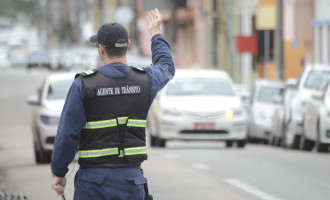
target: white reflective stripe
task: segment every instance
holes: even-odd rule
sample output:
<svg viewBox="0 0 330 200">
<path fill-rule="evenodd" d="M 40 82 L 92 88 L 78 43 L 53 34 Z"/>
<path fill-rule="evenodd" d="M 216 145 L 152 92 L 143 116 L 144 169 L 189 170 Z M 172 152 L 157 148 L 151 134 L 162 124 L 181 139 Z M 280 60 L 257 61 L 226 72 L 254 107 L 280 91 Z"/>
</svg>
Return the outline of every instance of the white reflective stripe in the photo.
<svg viewBox="0 0 330 200">
<path fill-rule="evenodd" d="M 92 150 L 82 150 L 77 153 L 79 153 L 79 157 L 82 158 L 98 157 L 112 155 L 114 155 L 120 153 L 118 152 L 118 148 L 106 148 L 108 149 Z"/>
<path fill-rule="evenodd" d="M 128 118 L 127 126 L 133 126 L 142 127 L 146 127 L 147 121 L 145 120 L 129 119 Z"/>
<path fill-rule="evenodd" d="M 145 147 L 137 147 L 129 148 L 125 148 L 124 152 L 125 156 L 128 155 L 132 155 L 143 154 L 147 154 L 147 147 L 143 146 Z"/>
<path fill-rule="evenodd" d="M 117 125 L 117 123 L 116 119 L 112 119 L 108 120 L 98 121 L 87 122 L 85 126 L 82 128 L 87 129 L 92 129 L 103 128 L 115 126 Z"/>
</svg>

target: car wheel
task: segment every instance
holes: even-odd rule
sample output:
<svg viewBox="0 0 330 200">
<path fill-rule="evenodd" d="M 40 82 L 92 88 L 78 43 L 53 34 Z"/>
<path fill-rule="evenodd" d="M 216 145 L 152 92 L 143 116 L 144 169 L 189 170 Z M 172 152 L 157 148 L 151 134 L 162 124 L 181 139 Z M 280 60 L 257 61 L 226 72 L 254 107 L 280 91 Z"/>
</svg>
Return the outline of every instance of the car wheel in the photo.
<svg viewBox="0 0 330 200">
<path fill-rule="evenodd" d="M 238 140 L 237 143 L 237 148 L 244 148 L 246 144 L 246 139 L 242 139 L 244 140 Z"/>
<path fill-rule="evenodd" d="M 233 146 L 233 141 L 231 140 L 227 140 L 226 143 L 226 147 L 228 148 Z"/>
<path fill-rule="evenodd" d="M 150 135 L 150 144 L 153 148 L 154 147 L 156 146 L 156 142 L 157 138 L 154 136 Z"/>
<path fill-rule="evenodd" d="M 150 143 L 152 147 L 166 147 L 166 139 L 163 139 L 158 136 L 159 134 L 159 129 L 157 125 L 156 128 L 155 133 L 152 133 L 157 136 L 153 136 L 151 133 L 150 136 L 150 141 L 151 139 Z"/>
<path fill-rule="evenodd" d="M 329 150 L 329 144 L 322 143 L 320 139 L 320 121 L 318 120 L 317 132 L 316 147 L 316 151 L 319 152 L 328 152 Z"/>
<path fill-rule="evenodd" d="M 313 148 L 315 144 L 314 142 L 306 138 L 304 134 L 301 136 L 300 147 L 300 149 L 303 150 L 308 151 L 312 151 Z"/>
<path fill-rule="evenodd" d="M 158 137 L 156 140 L 156 146 L 164 148 L 165 146 L 166 148 L 166 139 L 162 139 Z"/>
<path fill-rule="evenodd" d="M 40 150 L 37 149 L 37 145 L 35 142 L 34 144 L 35 160 L 37 164 L 50 163 L 51 163 L 51 159 L 52 153 L 51 151 L 45 151 L 40 148 Z"/>
<path fill-rule="evenodd" d="M 300 141 L 300 136 L 297 135 L 290 132 L 289 128 L 290 124 L 289 124 L 287 125 L 286 125 L 284 133 L 284 143 L 285 147 L 293 149 L 299 149 Z M 291 138 L 289 140 L 289 137 L 293 137 Z"/>
</svg>

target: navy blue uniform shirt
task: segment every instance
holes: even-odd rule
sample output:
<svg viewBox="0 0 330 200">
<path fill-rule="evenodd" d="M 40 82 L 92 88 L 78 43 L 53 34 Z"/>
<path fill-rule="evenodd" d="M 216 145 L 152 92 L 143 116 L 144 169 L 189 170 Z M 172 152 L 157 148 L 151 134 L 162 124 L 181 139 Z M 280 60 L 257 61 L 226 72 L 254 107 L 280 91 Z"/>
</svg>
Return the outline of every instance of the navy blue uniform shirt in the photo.
<svg viewBox="0 0 330 200">
<path fill-rule="evenodd" d="M 84 101 L 85 97 L 84 92 L 84 87 L 81 78 L 77 77 L 74 81 L 68 93 L 62 112 L 56 136 L 52 158 L 51 169 L 53 174 L 59 177 L 64 177 L 68 170 L 68 166 L 74 158 L 79 144 L 80 132 L 86 122 L 86 115 L 84 107 Z M 162 35 L 158 34 L 153 37 L 151 41 L 152 59 L 152 66 L 145 68 L 149 77 L 150 85 L 150 92 L 151 104 L 157 94 L 175 74 L 175 68 L 169 44 Z M 131 68 L 123 63 L 113 63 L 101 67 L 97 70 L 107 75 L 113 77 L 117 77 L 126 76 Z"/>
</svg>

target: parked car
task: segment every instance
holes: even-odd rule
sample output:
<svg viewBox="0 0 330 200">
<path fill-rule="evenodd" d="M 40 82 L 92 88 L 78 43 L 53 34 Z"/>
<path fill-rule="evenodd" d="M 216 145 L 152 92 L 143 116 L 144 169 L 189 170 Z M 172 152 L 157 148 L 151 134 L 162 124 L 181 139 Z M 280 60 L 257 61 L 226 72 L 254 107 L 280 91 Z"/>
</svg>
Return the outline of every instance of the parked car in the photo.
<svg viewBox="0 0 330 200">
<path fill-rule="evenodd" d="M 284 91 L 285 85 L 283 82 L 270 81 L 266 80 L 257 80 L 254 85 L 251 99 L 250 112 L 249 124 L 248 135 L 249 140 L 255 142 L 260 142 L 269 143 L 272 139 L 271 130 L 272 132 L 272 121 L 274 114 L 275 110 L 281 106 L 278 102 L 281 96 Z"/>
<path fill-rule="evenodd" d="M 31 69 L 33 67 L 45 67 L 51 70 L 51 62 L 49 54 L 45 52 L 39 51 L 35 51 L 31 53 L 30 53 L 28 57 L 28 69 Z"/>
<path fill-rule="evenodd" d="M 301 145 L 300 147 L 304 150 L 311 151 L 316 143 L 316 152 L 328 152 L 330 144 L 330 87 L 328 82 L 324 88 L 320 91 L 315 92 L 310 96 L 312 96 L 311 100 L 307 104 L 305 110 L 303 120 L 304 118 L 303 125 L 303 133 L 301 139 Z"/>
<path fill-rule="evenodd" d="M 61 112 L 64 104 L 67 93 L 74 79 L 75 73 L 59 73 L 57 74 L 50 74 L 46 79 L 40 90 L 38 95 L 31 96 L 28 101 L 28 104 L 36 106 L 33 112 L 32 122 L 32 126 L 34 142 L 34 146 L 35 158 L 37 163 L 47 163 L 51 161 L 51 155 L 53 148 L 54 141 L 60 117 Z"/>
<path fill-rule="evenodd" d="M 0 46 L 0 68 L 9 68 L 11 64 L 10 65 L 9 55 L 10 53 L 8 52 L 10 52 L 8 47 L 6 46 Z"/>
<path fill-rule="evenodd" d="M 28 59 L 26 52 L 21 50 L 12 50 L 11 52 L 10 63 L 11 61 L 11 66 L 14 67 L 22 67 L 27 65 Z"/>
<path fill-rule="evenodd" d="M 275 109 L 272 121 L 271 137 L 269 138 L 271 139 L 270 143 L 277 146 L 283 146 L 282 140 L 284 131 L 284 123 L 285 109 L 284 105 L 292 99 L 292 96 L 295 92 L 297 81 L 296 79 L 288 79 L 286 82 L 285 88 L 280 98 L 276 99 L 275 102 L 279 104 L 279 107 Z"/>
<path fill-rule="evenodd" d="M 177 70 L 176 74 L 173 80 L 166 86 L 162 90 L 158 95 L 152 105 L 148 117 L 148 127 L 150 135 L 151 146 L 165 147 L 168 140 L 213 140 L 225 141 L 227 147 L 231 147 L 235 141 L 240 148 L 245 147 L 247 134 L 247 116 L 240 97 L 233 89 L 233 84 L 228 74 L 222 71 L 210 70 Z"/>
<path fill-rule="evenodd" d="M 302 134 L 303 130 L 303 112 L 305 108 L 307 102 L 310 100 L 313 93 L 321 89 L 321 84 L 328 80 L 330 76 L 330 66 L 328 66 L 317 64 L 308 64 L 304 69 L 300 75 L 297 84 L 297 86 L 292 96 L 288 102 L 284 105 L 285 109 L 284 118 L 284 132 L 282 140 L 285 147 L 298 149 L 300 144 L 300 138 Z"/>
</svg>

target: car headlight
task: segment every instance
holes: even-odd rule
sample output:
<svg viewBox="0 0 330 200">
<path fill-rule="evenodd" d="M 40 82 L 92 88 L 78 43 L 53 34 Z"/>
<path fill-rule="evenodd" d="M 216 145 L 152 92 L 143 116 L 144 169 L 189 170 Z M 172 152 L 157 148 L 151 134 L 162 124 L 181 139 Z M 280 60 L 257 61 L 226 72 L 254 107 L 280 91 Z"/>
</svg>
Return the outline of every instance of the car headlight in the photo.
<svg viewBox="0 0 330 200">
<path fill-rule="evenodd" d="M 227 118 L 231 118 L 235 116 L 241 115 L 243 112 L 241 108 L 237 109 L 230 109 L 225 111 L 225 117 Z"/>
<path fill-rule="evenodd" d="M 57 117 L 51 117 L 43 115 L 41 115 L 40 118 L 43 123 L 47 125 L 57 125 L 59 124 L 59 120 L 61 120 Z"/>
</svg>

